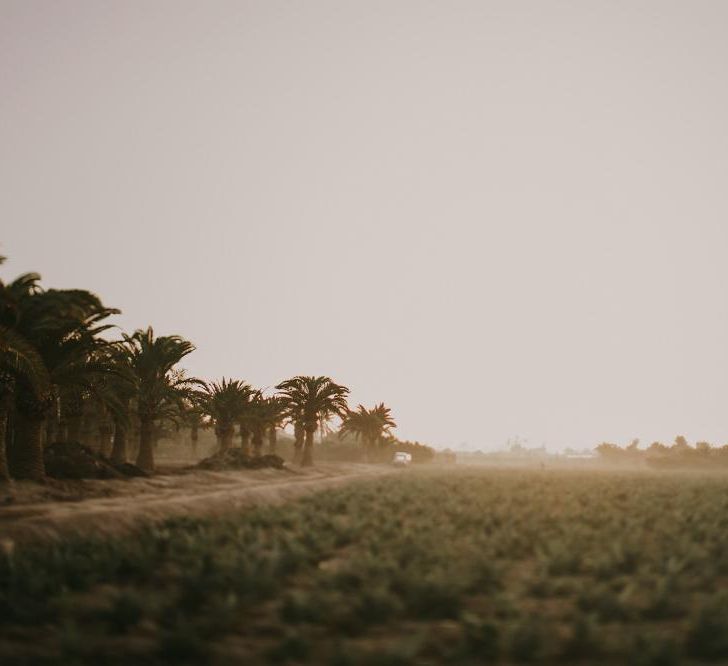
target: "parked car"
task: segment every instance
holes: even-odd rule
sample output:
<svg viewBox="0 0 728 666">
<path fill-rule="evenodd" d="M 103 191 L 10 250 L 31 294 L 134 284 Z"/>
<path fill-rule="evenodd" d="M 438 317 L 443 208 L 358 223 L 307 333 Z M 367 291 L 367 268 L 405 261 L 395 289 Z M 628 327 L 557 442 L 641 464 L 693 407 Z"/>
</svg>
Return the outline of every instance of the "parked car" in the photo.
<svg viewBox="0 0 728 666">
<path fill-rule="evenodd" d="M 408 453 L 404 452 L 395 452 L 392 460 L 392 464 L 396 466 L 407 466 L 411 464 L 412 460 L 412 455 Z"/>
</svg>

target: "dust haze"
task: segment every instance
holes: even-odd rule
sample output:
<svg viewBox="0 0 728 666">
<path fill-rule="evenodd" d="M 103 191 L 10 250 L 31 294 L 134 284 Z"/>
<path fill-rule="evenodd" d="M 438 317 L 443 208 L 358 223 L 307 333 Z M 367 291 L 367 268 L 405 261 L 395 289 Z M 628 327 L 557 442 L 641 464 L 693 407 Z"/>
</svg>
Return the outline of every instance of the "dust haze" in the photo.
<svg viewBox="0 0 728 666">
<path fill-rule="evenodd" d="M 116 320 L 127 331 L 153 323 L 161 334 L 182 332 L 199 347 L 186 366 L 195 377 L 240 376 L 258 386 L 272 386 L 291 374 L 325 374 L 351 385 L 353 402 L 396 404 L 402 436 L 444 447 L 496 450 L 515 435 L 553 450 L 594 446 L 603 441 L 672 441 L 676 435 L 723 443 L 728 386 L 725 175 L 728 171 L 724 118 L 728 110 L 725 76 L 727 7 L 722 2 L 487 2 L 305 3 L 259 2 L 49 3 L 4 1 L 0 10 L 0 111 L 2 248 L 11 274 L 40 269 L 46 282 L 61 287 L 91 286 L 123 314 Z"/>
<path fill-rule="evenodd" d="M 728 352 L 728 199 L 727 3 L 707 0 L 493 0 L 251 1 L 0 0 L 0 664 L 351 664 L 600 664 L 658 666 L 728 661 Z"/>
</svg>

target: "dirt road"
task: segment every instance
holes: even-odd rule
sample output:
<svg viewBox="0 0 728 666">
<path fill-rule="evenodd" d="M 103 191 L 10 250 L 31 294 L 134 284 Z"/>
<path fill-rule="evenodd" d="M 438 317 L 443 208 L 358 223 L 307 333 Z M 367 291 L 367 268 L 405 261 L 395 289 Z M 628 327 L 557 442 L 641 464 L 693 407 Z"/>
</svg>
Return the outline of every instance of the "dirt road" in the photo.
<svg viewBox="0 0 728 666">
<path fill-rule="evenodd" d="M 194 471 L 190 473 L 162 475 L 147 479 L 78 482 L 48 487 L 43 486 L 16 484 L 7 495 L 6 504 L 0 508 L 0 546 L 8 548 L 18 543 L 36 540 L 57 539 L 67 535 L 115 534 L 129 529 L 141 522 L 159 520 L 173 516 L 197 516 L 214 515 L 264 503 L 280 502 L 321 490 L 393 472 L 390 467 L 350 463 L 340 464 L 331 463 L 304 470 L 298 469 L 221 472 Z"/>
</svg>

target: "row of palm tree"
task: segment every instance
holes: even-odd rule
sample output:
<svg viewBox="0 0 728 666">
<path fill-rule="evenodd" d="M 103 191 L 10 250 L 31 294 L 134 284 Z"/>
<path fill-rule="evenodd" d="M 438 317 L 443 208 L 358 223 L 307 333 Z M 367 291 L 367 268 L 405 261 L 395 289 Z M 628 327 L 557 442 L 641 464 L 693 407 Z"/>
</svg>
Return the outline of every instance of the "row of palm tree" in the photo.
<svg viewBox="0 0 728 666">
<path fill-rule="evenodd" d="M 41 480 L 45 477 L 44 450 L 49 444 L 94 440 L 96 448 L 118 464 L 126 462 L 134 446 L 136 465 L 153 472 L 155 442 L 169 425 L 189 427 L 194 444 L 200 427 L 213 425 L 221 453 L 234 446 L 236 427 L 240 446 L 247 455 L 261 456 L 266 439 L 269 453 L 275 453 L 278 430 L 291 424 L 294 437 L 294 463 L 312 465 L 315 433 L 337 416 L 342 422 L 341 434 L 352 434 L 370 448 L 395 426 L 388 408 L 381 404 L 369 410 L 360 405 L 352 412 L 347 405 L 348 388 L 327 377 L 297 376 L 279 383 L 271 396 L 241 380 L 229 379 L 209 383 L 186 375 L 179 365 L 196 347 L 179 335 L 156 336 L 151 326 L 115 340 L 107 336 L 114 327 L 106 320 L 120 311 L 106 307 L 96 295 L 84 290 L 42 289 L 38 273 L 28 273 L 7 284 L 0 281 L 0 481 L 12 478 Z"/>
</svg>

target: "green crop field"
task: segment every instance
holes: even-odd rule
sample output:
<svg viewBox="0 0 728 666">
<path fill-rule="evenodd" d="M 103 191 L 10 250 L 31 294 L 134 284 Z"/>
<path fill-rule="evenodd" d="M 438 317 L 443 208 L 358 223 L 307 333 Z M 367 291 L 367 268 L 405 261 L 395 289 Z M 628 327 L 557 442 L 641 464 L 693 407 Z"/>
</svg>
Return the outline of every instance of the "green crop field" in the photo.
<svg viewBox="0 0 728 666">
<path fill-rule="evenodd" d="M 380 664 L 582 663 L 649 664 L 728 662 L 728 501 L 728 477 L 646 473 L 464 470 L 450 472 L 411 470 L 311 496 L 287 505 L 267 506 L 216 520 L 175 520 L 110 541 L 81 540 L 23 549 L 2 556 L 0 565 L 0 662 L 5 663 L 84 663 L 249 663 Z"/>
</svg>

